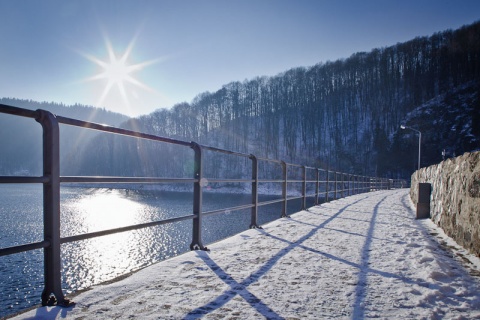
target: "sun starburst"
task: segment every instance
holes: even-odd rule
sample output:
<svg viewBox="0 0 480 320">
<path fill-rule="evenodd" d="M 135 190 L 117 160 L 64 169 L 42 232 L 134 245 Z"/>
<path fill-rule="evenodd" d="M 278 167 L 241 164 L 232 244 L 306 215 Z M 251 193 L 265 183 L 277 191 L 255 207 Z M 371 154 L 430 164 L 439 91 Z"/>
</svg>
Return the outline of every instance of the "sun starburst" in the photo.
<svg viewBox="0 0 480 320">
<path fill-rule="evenodd" d="M 130 43 L 125 51 L 122 55 L 117 55 L 113 49 L 110 41 L 106 37 L 105 41 L 108 53 L 108 60 L 104 61 L 90 54 L 82 54 L 88 59 L 102 68 L 102 71 L 96 75 L 87 79 L 87 81 L 106 80 L 106 84 L 97 102 L 97 105 L 102 105 L 107 97 L 111 92 L 112 88 L 117 87 L 125 104 L 129 105 L 129 101 L 126 88 L 126 84 L 132 84 L 145 90 L 153 92 L 156 91 L 134 77 L 133 73 L 141 70 L 147 66 L 159 61 L 159 59 L 150 60 L 145 62 L 134 64 L 129 64 L 129 58 L 133 49 L 135 41 L 135 37 Z"/>
</svg>

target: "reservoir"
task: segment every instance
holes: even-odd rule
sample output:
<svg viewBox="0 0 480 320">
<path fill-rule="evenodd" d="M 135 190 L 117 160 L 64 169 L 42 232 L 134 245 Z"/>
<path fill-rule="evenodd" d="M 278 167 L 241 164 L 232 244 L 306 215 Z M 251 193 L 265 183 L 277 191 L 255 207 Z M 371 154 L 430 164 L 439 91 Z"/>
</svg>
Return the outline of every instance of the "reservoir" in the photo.
<svg viewBox="0 0 480 320">
<path fill-rule="evenodd" d="M 192 238 L 192 220 L 187 220 L 173 223 L 63 244 L 61 248 L 62 256 L 62 288 L 66 294 L 111 280 L 154 263 L 188 251 Z M 85 188 L 61 185 L 61 237 L 65 237 L 192 214 L 193 194 L 188 192 L 179 192 L 148 190 L 136 190 L 101 188 Z M 4 248 L 43 240 L 43 205 L 41 185 L 0 184 L 0 247 Z M 43 250 L 34 250 L 13 255 L 0 257 L 0 289 L 2 293 L 0 304 L 0 317 L 17 312 L 31 306 L 40 304 L 43 285 Z M 203 221 L 203 244 L 207 245 L 248 229 L 250 224 L 250 209 L 235 211 L 226 210 L 222 213 L 205 217 Z M 216 193 L 206 190 L 203 194 L 203 212 L 237 206 L 251 203 L 251 196 L 246 194 Z M 281 214 L 281 203 L 258 207 L 258 221 L 260 225 L 279 218 Z M 288 201 L 288 214 L 300 211 L 301 199 Z M 259 202 L 280 199 L 282 196 L 259 195 Z M 313 201 L 310 197 L 307 206 L 313 206 Z"/>
</svg>

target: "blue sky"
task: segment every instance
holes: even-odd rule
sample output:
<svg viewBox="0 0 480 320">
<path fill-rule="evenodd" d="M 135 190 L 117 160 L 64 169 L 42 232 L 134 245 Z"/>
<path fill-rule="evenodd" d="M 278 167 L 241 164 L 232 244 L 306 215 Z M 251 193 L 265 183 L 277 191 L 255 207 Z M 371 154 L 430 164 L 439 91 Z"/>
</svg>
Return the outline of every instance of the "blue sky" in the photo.
<svg viewBox="0 0 480 320">
<path fill-rule="evenodd" d="M 205 91 L 215 92 L 225 84 L 265 75 L 272 76 L 294 67 L 306 66 L 347 57 L 356 52 L 387 46 L 448 29 L 454 29 L 480 20 L 480 1 L 444 0 L 404 0 L 400 1 L 374 0 L 351 1 L 343 0 L 181 0 L 177 1 L 113 0 L 1 0 L 0 5 L 0 97 L 5 97 L 93 105 L 134 116 L 149 113 L 159 108 L 169 108 L 182 101 L 191 102 L 194 97 Z M 122 77 L 116 83 L 105 73 L 112 61 L 109 51 L 117 61 L 125 55 Z"/>
</svg>

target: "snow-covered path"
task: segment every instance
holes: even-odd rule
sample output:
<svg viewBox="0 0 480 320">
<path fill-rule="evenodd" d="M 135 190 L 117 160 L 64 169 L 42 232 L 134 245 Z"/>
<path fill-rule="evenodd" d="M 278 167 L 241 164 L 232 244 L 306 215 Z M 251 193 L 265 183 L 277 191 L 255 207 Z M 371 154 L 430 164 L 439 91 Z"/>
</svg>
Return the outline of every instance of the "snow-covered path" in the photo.
<svg viewBox="0 0 480 320">
<path fill-rule="evenodd" d="M 16 318 L 54 319 L 58 318 L 81 319 L 124 319 L 132 317 L 144 319 L 222 319 L 302 319 L 306 318 L 323 319 L 335 318 L 352 319 L 374 318 L 403 319 L 480 319 L 480 261 L 457 246 L 428 220 L 416 220 L 407 189 L 360 194 L 317 206 L 265 225 L 263 229 L 249 230 L 233 237 L 209 246 L 210 252 L 193 251 L 146 268 L 121 281 L 96 287 L 73 298 L 77 305 L 71 308 L 45 307 L 29 311 Z"/>
</svg>

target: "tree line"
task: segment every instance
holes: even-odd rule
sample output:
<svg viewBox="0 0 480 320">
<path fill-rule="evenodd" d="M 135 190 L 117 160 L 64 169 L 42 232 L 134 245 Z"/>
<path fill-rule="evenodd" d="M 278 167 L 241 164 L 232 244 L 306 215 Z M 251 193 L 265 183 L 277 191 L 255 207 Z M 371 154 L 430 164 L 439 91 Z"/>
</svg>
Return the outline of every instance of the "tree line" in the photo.
<svg viewBox="0 0 480 320">
<path fill-rule="evenodd" d="M 471 119 L 480 119 L 478 106 L 480 65 L 480 22 L 459 29 L 435 33 L 429 37 L 419 37 L 407 42 L 353 54 L 350 58 L 322 63 L 309 67 L 294 68 L 272 77 L 259 77 L 241 82 L 232 82 L 215 91 L 200 94 L 192 101 L 178 104 L 169 109 L 160 109 L 150 114 L 129 120 L 122 124 L 123 128 L 200 143 L 220 148 L 296 163 L 361 174 L 389 177 L 407 177 L 415 168 L 417 159 L 412 156 L 418 145 L 412 135 L 398 130 L 401 123 L 424 129 L 429 132 L 423 143 L 428 147 L 422 158 L 423 166 L 439 161 L 441 144 L 453 154 L 459 154 L 479 147 L 478 125 Z M 188 176 L 191 172 L 192 151 L 181 147 L 101 134 L 80 149 L 79 156 L 69 160 L 68 171 L 75 174 L 127 175 L 142 176 Z M 228 157 L 211 154 L 206 162 L 206 168 L 211 176 L 241 176 L 249 170 L 247 161 L 237 163 Z M 457 139 L 448 139 L 449 132 L 436 132 L 435 126 L 440 124 L 425 116 L 427 105 L 441 117 L 456 117 L 458 123 L 442 122 L 442 130 L 452 130 L 446 124 L 458 126 Z M 458 91 L 463 91 L 467 101 L 459 99 Z M 435 142 L 440 145 L 436 150 L 431 144 Z M 461 121 L 470 123 L 461 128 Z M 439 112 L 446 108 L 451 111 Z"/>
</svg>

